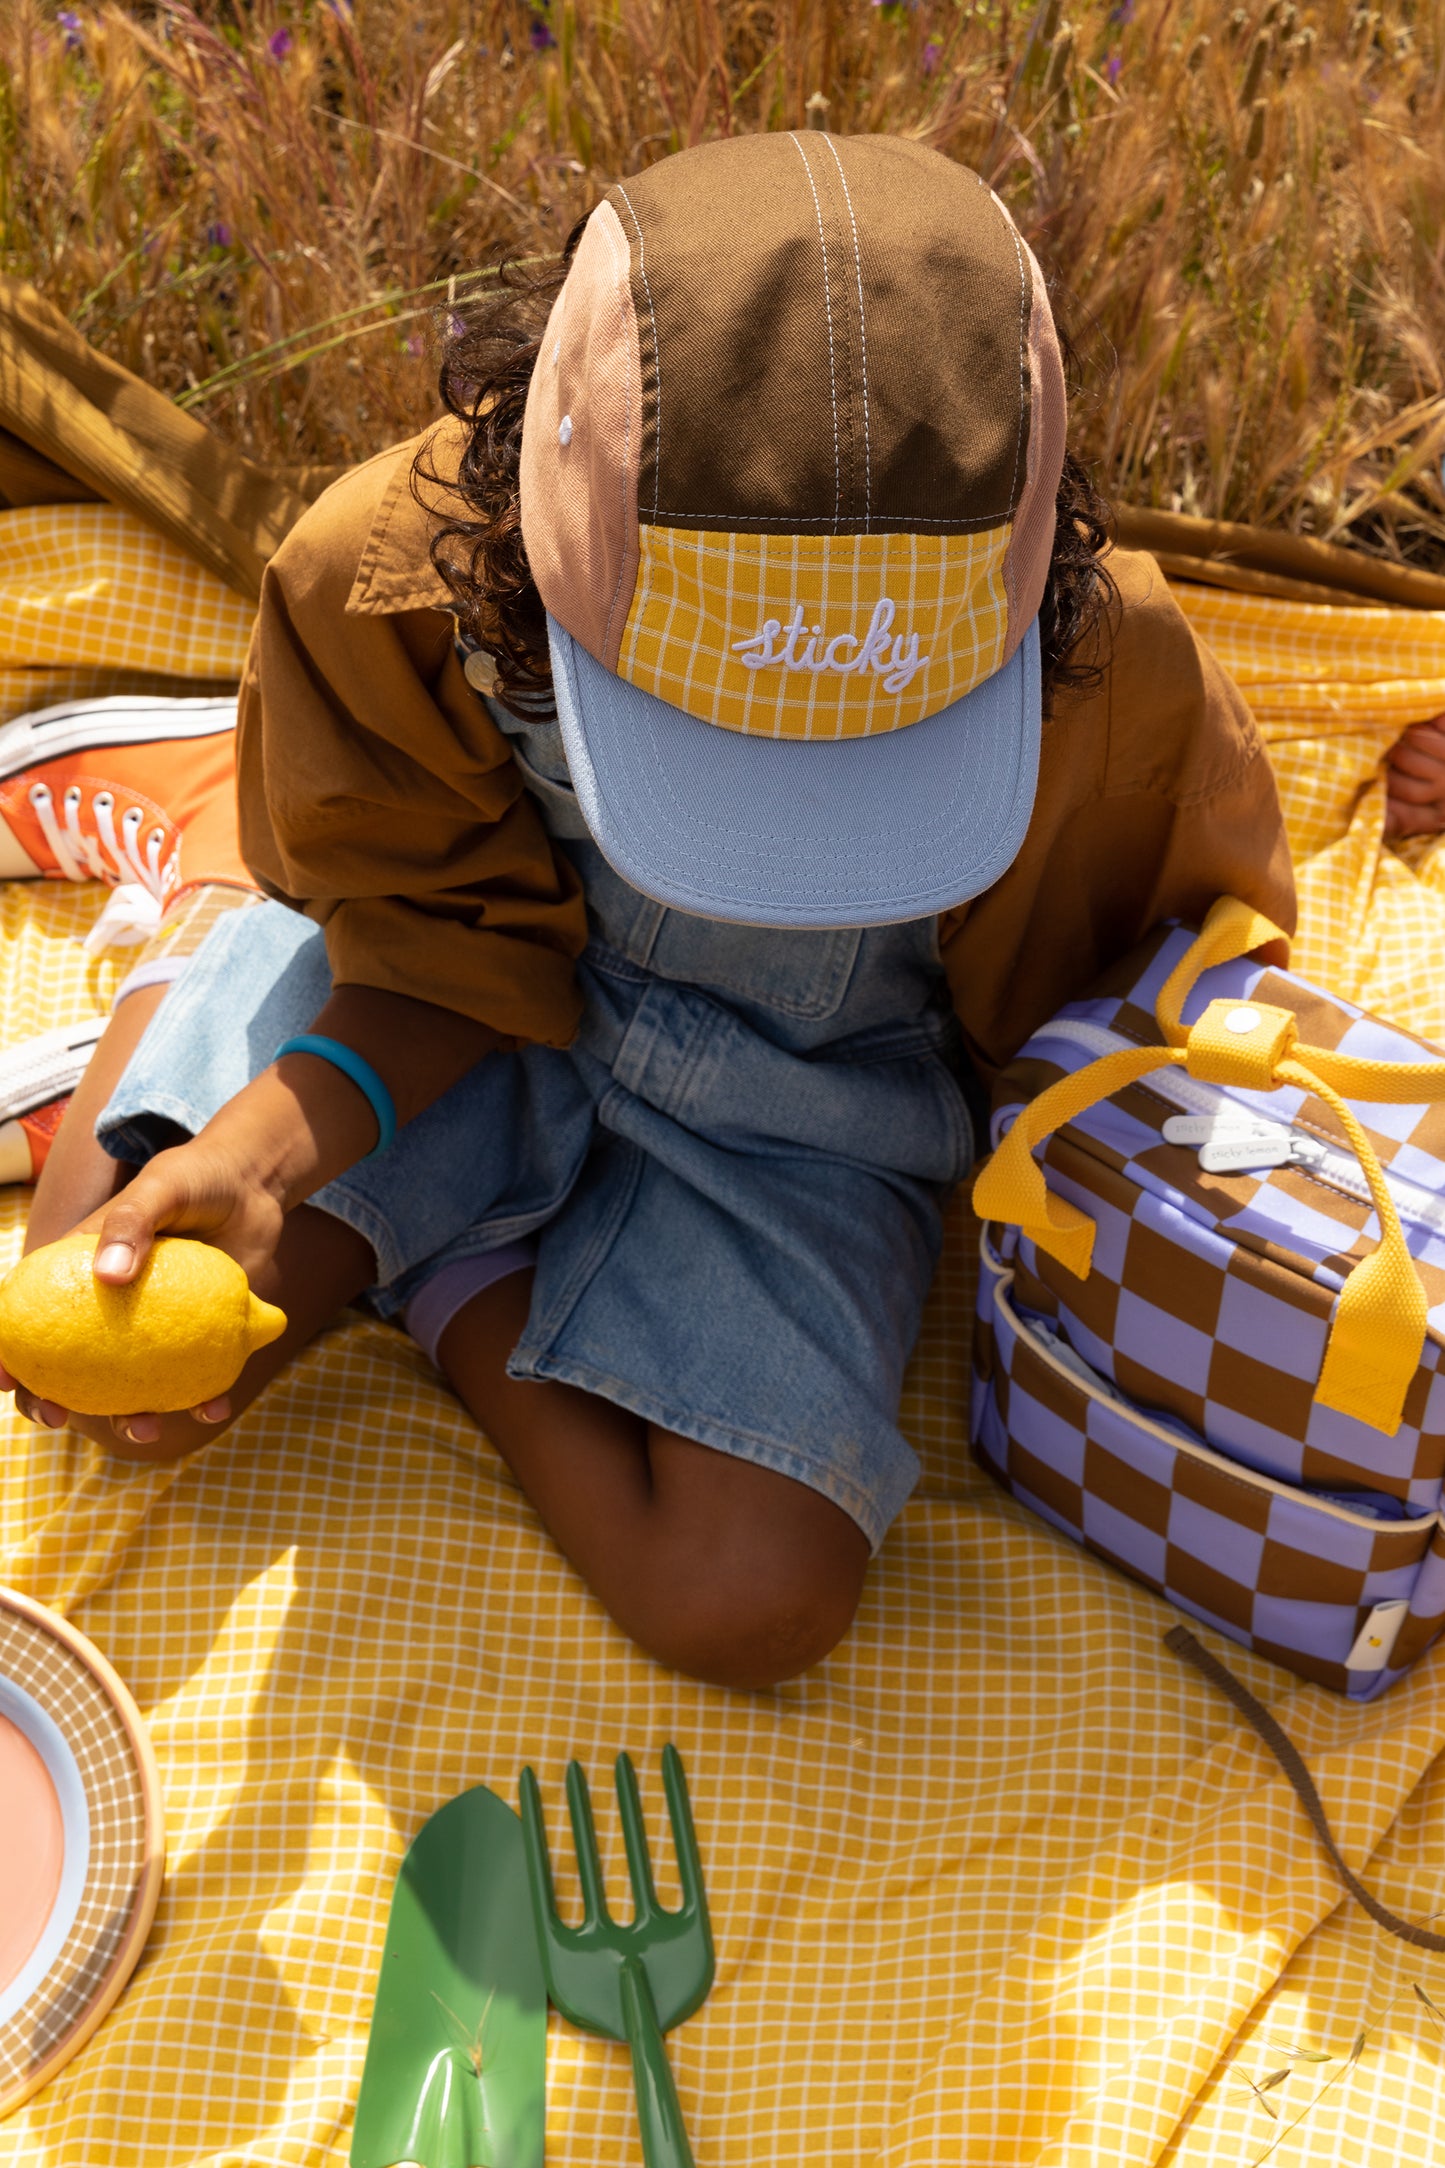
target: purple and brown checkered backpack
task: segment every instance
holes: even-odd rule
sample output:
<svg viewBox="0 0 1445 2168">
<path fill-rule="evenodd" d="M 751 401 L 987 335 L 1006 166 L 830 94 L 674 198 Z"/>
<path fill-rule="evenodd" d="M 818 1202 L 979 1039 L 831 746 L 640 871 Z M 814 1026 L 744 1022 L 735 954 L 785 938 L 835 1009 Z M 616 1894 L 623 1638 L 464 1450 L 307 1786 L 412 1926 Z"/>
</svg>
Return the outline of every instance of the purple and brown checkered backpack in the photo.
<svg viewBox="0 0 1445 2168">
<path fill-rule="evenodd" d="M 1445 1055 L 1296 976 L 1249 959 L 1280 932 L 1235 899 L 1221 899 L 1201 932 L 1164 930 L 1034 1035 L 1000 1081 L 993 1131 L 996 1148 L 974 1187 L 983 1232 L 973 1407 L 975 1451 L 1004 1487 L 1060 1530 L 1224 1634 L 1356 1699 L 1370 1699 L 1398 1680 L 1445 1626 L 1445 1376 Z"/>
</svg>

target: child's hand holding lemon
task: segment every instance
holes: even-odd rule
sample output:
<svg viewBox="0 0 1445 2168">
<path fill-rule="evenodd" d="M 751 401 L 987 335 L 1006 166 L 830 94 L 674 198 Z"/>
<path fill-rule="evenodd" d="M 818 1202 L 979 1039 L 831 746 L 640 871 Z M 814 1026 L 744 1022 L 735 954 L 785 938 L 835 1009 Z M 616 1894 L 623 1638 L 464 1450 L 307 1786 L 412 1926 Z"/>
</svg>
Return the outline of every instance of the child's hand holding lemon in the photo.
<svg viewBox="0 0 1445 2168">
<path fill-rule="evenodd" d="M 226 1392 L 253 1351 L 281 1335 L 285 1314 L 254 1296 L 236 1261 L 208 1244 L 177 1238 L 159 1238 L 134 1280 L 120 1287 L 97 1280 L 93 1268 L 97 1237 L 77 1232 L 27 1255 L 0 1284 L 0 1361 L 35 1392 L 77 1413 L 99 1415 L 125 1408 L 167 1413 L 194 1407 Z"/>
<path fill-rule="evenodd" d="M 118 1285 L 98 1280 L 93 1269 L 98 1237 L 82 1230 L 30 1253 L 0 1283 L 0 1363 L 38 1399 L 79 1415 L 113 1415 L 123 1410 L 159 1414 L 199 1408 L 225 1394 L 251 1354 L 285 1330 L 285 1314 L 252 1294 L 243 1270 L 230 1256 L 208 1244 L 173 1237 L 157 1239 L 132 1281 Z"/>
<path fill-rule="evenodd" d="M 33 1247 L 0 1286 L 0 1391 L 14 1391 L 17 1412 L 46 1428 L 70 1425 L 114 1453 L 164 1461 L 194 1450 L 232 1418 L 238 1386 L 243 1406 L 283 1359 L 290 1337 L 283 1312 L 252 1298 L 249 1282 L 270 1285 L 289 1202 L 280 1184 L 263 1179 L 242 1139 L 201 1140 L 157 1153 L 104 1204 L 62 1234 L 52 1221 L 32 1230 Z M 352 1295 L 349 1285 L 322 1314 L 322 1320 Z"/>
</svg>

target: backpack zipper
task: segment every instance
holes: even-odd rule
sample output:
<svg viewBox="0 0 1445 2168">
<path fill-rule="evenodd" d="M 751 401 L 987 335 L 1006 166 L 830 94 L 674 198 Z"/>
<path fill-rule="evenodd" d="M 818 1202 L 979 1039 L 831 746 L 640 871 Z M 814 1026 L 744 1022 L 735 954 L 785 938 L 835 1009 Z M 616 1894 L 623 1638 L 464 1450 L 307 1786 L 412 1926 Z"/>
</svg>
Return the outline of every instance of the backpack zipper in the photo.
<svg viewBox="0 0 1445 2168">
<path fill-rule="evenodd" d="M 1295 1124 L 1258 1114 L 1228 1098 L 1222 1087 L 1206 1084 L 1173 1066 L 1162 1068 L 1139 1080 L 1141 1086 L 1192 1114 L 1237 1115 L 1240 1125 L 1256 1125 L 1259 1132 L 1272 1128 L 1288 1137 L 1288 1150 L 1283 1158 L 1269 1157 L 1267 1147 L 1247 1165 L 1239 1164 L 1240 1153 L 1233 1154 L 1226 1164 L 1220 1157 L 1205 1171 L 1226 1172 L 1264 1171 L 1278 1165 L 1295 1165 L 1361 1203 L 1372 1204 L 1369 1188 L 1352 1154 L 1322 1140 Z M 1425 1233 L 1445 1234 L 1445 1199 L 1385 1167 L 1384 1180 L 1403 1218 Z M 1081 1047 L 1097 1058 L 1117 1051 L 1136 1050 L 1138 1043 L 1101 1025 L 1077 1018 L 1056 1018 L 1035 1035 L 1036 1040 L 1056 1039 Z M 1200 1146 L 1201 1165 L 1208 1144 Z"/>
</svg>

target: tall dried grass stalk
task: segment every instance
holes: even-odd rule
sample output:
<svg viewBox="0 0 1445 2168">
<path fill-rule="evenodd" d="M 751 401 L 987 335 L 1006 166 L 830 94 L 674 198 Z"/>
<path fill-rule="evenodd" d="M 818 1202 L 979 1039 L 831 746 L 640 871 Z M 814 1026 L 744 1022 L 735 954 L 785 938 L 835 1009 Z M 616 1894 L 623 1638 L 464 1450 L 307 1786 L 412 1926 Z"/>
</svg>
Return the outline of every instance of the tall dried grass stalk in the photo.
<svg viewBox="0 0 1445 2168">
<path fill-rule="evenodd" d="M 1101 0 L 985 0 L 536 0 L 162 0 L 56 9 L 50 0 L 10 0 L 0 14 L 0 267 L 32 277 L 96 343 L 177 396 L 255 457 L 285 464 L 357 460 L 431 414 L 437 336 L 500 250 L 546 254 L 614 178 L 703 138 L 817 121 L 839 132 L 898 130 L 978 167 L 1001 190 L 1040 252 L 1067 270 L 1092 379 L 1075 412 L 1075 437 L 1118 499 L 1346 539 L 1383 554 L 1445 566 L 1445 8 L 1440 0 L 1351 1 Z"/>
</svg>

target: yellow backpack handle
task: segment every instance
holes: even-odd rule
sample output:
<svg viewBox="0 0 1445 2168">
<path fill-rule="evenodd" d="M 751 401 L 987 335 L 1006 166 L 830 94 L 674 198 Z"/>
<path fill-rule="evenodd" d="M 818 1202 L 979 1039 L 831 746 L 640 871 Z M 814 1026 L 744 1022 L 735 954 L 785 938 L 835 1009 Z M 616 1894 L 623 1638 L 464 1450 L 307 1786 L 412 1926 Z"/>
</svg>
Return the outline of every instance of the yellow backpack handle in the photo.
<svg viewBox="0 0 1445 2168">
<path fill-rule="evenodd" d="M 976 1179 L 972 1200 L 980 1217 L 1018 1225 L 1036 1245 L 1080 1279 L 1089 1273 L 1096 1225 L 1080 1208 L 1049 1191 L 1033 1152 L 1057 1129 L 1116 1092 L 1165 1066 L 1179 1066 L 1201 1081 L 1261 1091 L 1292 1085 L 1321 1097 L 1339 1119 L 1365 1177 L 1382 1232 L 1377 1249 L 1352 1267 L 1339 1296 L 1315 1395 L 1317 1402 L 1393 1435 L 1421 1357 L 1428 1303 L 1374 1148 L 1342 1096 L 1398 1105 L 1445 1100 L 1445 1060 L 1398 1064 L 1364 1060 L 1301 1044 L 1293 1012 L 1256 1001 L 1213 1001 L 1191 1028 L 1180 1021 L 1184 1004 L 1202 972 L 1285 936 L 1272 922 L 1232 896 L 1214 904 L 1200 933 L 1162 987 L 1155 1012 L 1165 1044 L 1109 1053 L 1047 1089 L 1025 1107 Z"/>
</svg>

